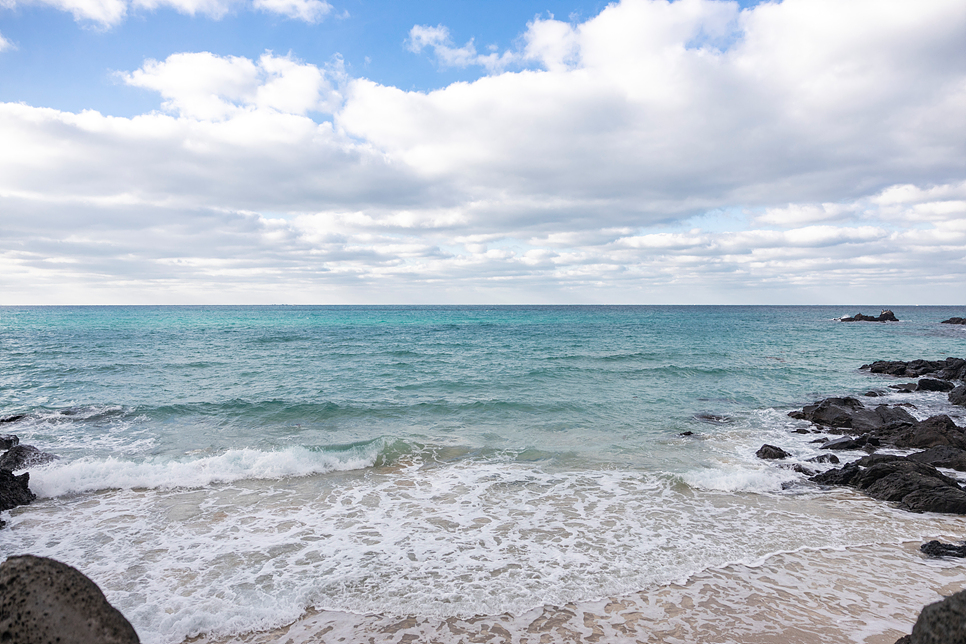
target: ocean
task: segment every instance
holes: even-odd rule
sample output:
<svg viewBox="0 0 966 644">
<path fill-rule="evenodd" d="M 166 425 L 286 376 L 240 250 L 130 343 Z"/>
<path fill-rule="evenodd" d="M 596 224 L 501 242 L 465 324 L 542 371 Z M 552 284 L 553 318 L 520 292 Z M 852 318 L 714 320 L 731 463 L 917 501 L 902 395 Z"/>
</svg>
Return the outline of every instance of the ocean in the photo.
<svg viewBox="0 0 966 644">
<path fill-rule="evenodd" d="M 763 442 L 783 447 L 799 464 L 820 453 L 814 435 L 793 432 L 809 425 L 786 414 L 823 397 L 881 391 L 875 402 L 908 402 L 919 419 L 942 411 L 964 425 L 966 409 L 949 407 L 944 393 L 890 391 L 896 380 L 858 369 L 871 361 L 966 357 L 966 327 L 938 324 L 964 307 L 892 307 L 899 323 L 839 323 L 834 318 L 884 307 L 518 306 L 0 307 L 0 417 L 26 415 L 0 429 L 61 458 L 29 472 L 36 502 L 4 514 L 8 525 L 0 531 L 0 557 L 27 553 L 57 558 L 89 575 L 135 627 L 144 643 L 392 641 L 479 642 L 891 642 L 910 629 L 922 605 L 966 586 L 962 563 L 925 559 L 917 550 L 922 539 L 965 539 L 963 517 L 906 513 L 846 489 L 822 489 L 783 464 L 754 457 Z"/>
</svg>

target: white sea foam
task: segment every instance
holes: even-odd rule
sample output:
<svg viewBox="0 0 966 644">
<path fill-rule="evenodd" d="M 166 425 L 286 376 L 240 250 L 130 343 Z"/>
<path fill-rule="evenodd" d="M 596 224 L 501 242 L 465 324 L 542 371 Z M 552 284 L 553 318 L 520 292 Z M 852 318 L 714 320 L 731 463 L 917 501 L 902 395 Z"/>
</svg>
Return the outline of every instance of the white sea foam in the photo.
<svg viewBox="0 0 966 644">
<path fill-rule="evenodd" d="M 244 479 L 277 479 L 368 467 L 375 463 L 381 443 L 377 441 L 363 448 L 337 453 L 310 450 L 303 447 L 295 447 L 269 452 L 252 449 L 229 450 L 219 455 L 179 460 L 157 457 L 138 462 L 110 457 L 103 459 L 86 458 L 62 464 L 57 462 L 45 468 L 34 469 L 31 474 L 30 488 L 41 498 L 98 490 L 149 488 L 169 489 L 176 488 L 198 488 L 217 483 L 227 483 Z"/>
<path fill-rule="evenodd" d="M 736 562 L 755 563 L 773 553 L 865 543 L 893 542 L 955 531 L 959 518 L 908 515 L 848 491 L 790 497 L 782 494 L 736 494 L 691 488 L 672 475 L 606 471 L 547 471 L 529 464 L 473 460 L 376 469 L 325 476 L 253 479 L 252 471 L 276 474 L 288 466 L 298 474 L 320 468 L 317 456 L 298 453 L 288 465 L 260 461 L 265 455 L 224 455 L 187 469 L 197 483 L 245 473 L 232 483 L 186 489 L 177 487 L 172 468 L 163 467 L 146 477 L 144 468 L 123 488 L 91 494 L 50 498 L 12 512 L 3 536 L 5 553 L 30 552 L 63 560 L 90 575 L 135 625 L 146 644 L 172 644 L 202 632 L 222 636 L 282 626 L 310 607 L 360 613 L 410 614 L 440 618 L 524 613 L 538 606 L 593 600 L 681 582 L 702 571 Z M 235 458 L 247 466 L 227 466 Z"/>
</svg>

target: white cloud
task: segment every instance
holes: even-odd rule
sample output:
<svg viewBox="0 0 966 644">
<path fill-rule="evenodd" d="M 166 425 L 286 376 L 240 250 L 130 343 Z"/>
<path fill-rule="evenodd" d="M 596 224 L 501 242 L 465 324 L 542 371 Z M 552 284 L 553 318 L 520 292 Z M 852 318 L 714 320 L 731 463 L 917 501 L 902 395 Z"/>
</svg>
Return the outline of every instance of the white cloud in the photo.
<svg viewBox="0 0 966 644">
<path fill-rule="evenodd" d="M 445 26 L 413 28 L 409 43 L 414 51 L 432 50 L 442 64 L 487 66 L 490 75 L 430 92 L 411 92 L 347 76 L 337 62 L 325 67 L 268 52 L 258 59 L 181 52 L 119 76 L 124 82 L 160 95 L 162 111 L 125 119 L 88 111 L 77 114 L 19 104 L 0 106 L 0 219 L 5 233 L 0 258 L 0 287 L 23 299 L 85 284 L 105 295 L 138 291 L 147 298 L 216 291 L 230 301 L 275 301 L 283 295 L 297 301 L 538 301 L 700 301 L 718 292 L 753 299 L 764 289 L 787 289 L 785 302 L 822 285 L 837 298 L 944 301 L 966 276 L 966 121 L 966 8 L 959 0 L 838 2 L 791 0 L 741 11 L 733 2 L 624 0 L 579 25 L 537 18 L 526 27 L 517 50 L 480 56 L 471 42 L 457 48 Z M 715 211 L 746 214 L 714 218 Z"/>
<path fill-rule="evenodd" d="M 75 20 L 92 23 L 103 29 L 111 28 L 121 23 L 131 11 L 144 10 L 152 11 L 165 8 L 189 15 L 204 15 L 218 20 L 230 12 L 239 9 L 257 10 L 311 23 L 321 22 L 331 11 L 333 7 L 323 0 L 103 0 L 2 0 L 0 6 L 10 9 L 33 4 L 44 5 L 71 13 Z"/>
</svg>

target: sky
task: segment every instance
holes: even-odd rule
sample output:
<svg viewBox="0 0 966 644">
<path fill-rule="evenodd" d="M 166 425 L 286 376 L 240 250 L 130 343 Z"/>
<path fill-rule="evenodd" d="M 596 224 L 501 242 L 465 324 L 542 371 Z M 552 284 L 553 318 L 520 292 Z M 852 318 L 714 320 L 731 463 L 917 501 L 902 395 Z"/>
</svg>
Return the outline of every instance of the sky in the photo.
<svg viewBox="0 0 966 644">
<path fill-rule="evenodd" d="M 518 1 L 266 0 L 0 0 L 0 304 L 966 304 L 966 4 L 961 0 L 802 0 L 730 2 L 720 0 Z"/>
</svg>

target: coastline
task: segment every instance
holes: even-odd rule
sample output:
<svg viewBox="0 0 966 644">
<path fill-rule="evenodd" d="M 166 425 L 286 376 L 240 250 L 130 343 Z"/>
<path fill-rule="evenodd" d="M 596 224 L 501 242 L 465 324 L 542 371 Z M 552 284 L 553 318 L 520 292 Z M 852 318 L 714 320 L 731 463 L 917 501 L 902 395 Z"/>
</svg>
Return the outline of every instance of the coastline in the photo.
<svg viewBox="0 0 966 644">
<path fill-rule="evenodd" d="M 731 565 L 702 572 L 685 581 L 618 597 L 537 608 L 517 616 L 505 615 L 447 619 L 379 614 L 361 615 L 337 611 L 309 611 L 293 624 L 277 629 L 235 637 L 217 638 L 203 636 L 186 639 L 185 644 L 308 644 L 312 642 L 340 642 L 456 644 L 463 642 L 530 644 L 552 642 L 559 644 L 624 641 L 657 644 L 825 644 L 829 642 L 852 642 L 864 644 L 891 644 L 909 632 L 923 606 L 966 587 L 966 569 L 959 562 L 927 559 L 918 552 L 919 541 L 896 544 L 874 544 L 837 550 L 808 550 L 774 555 L 757 565 Z"/>
</svg>

